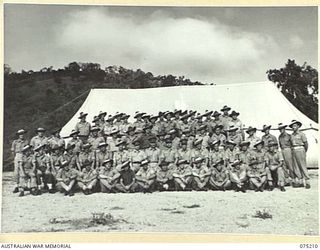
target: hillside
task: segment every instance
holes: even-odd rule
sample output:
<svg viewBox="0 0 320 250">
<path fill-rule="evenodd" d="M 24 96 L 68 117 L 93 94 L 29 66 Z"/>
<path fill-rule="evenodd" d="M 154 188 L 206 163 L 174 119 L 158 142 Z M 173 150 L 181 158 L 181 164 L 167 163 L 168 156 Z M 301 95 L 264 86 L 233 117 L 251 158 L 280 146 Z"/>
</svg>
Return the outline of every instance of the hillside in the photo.
<svg viewBox="0 0 320 250">
<path fill-rule="evenodd" d="M 104 70 L 101 69 L 99 64 L 90 63 L 80 64 L 74 62 L 69 64 L 65 69 L 53 70 L 52 67 L 45 68 L 37 72 L 30 71 L 19 73 L 13 73 L 5 68 L 4 87 L 4 155 L 3 162 L 4 170 L 12 169 L 13 166 L 10 151 L 11 143 L 16 137 L 15 133 L 18 129 L 25 128 L 28 132 L 26 136 L 30 138 L 33 136 L 37 127 L 45 127 L 49 132 L 57 128 L 61 128 L 74 114 L 80 107 L 83 102 L 86 98 L 91 88 L 141 88 L 160 87 L 182 85 L 200 85 L 200 82 L 193 82 L 183 77 L 178 77 L 170 75 L 164 76 L 154 76 L 149 72 L 146 73 L 141 70 L 132 70 L 114 66 L 108 67 Z"/>
</svg>

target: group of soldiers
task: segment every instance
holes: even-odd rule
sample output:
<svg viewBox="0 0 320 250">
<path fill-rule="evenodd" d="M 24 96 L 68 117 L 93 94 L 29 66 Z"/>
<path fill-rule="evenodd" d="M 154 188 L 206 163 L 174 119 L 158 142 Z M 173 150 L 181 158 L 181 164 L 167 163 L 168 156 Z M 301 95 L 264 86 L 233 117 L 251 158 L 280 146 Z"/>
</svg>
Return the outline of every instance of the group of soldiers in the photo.
<svg viewBox="0 0 320 250">
<path fill-rule="evenodd" d="M 260 129 L 264 134 L 260 139 L 256 134 L 258 129 L 254 127 L 244 128 L 237 111 L 231 111 L 231 107 L 225 106 L 220 111 L 206 111 L 202 114 L 192 110 L 179 110 L 159 112 L 156 116 L 137 111 L 134 116 L 135 122 L 128 122 L 130 115 L 117 112 L 113 116 L 101 111 L 89 124 L 86 113 L 80 112 L 78 123 L 67 138 L 61 138 L 59 129 L 52 132 L 50 137 L 45 136 L 46 129 L 38 128 L 34 137 L 29 142 L 25 137 L 25 129 L 17 131 L 18 138 L 12 142 L 12 151 L 14 158 L 14 176 L 16 185 L 13 191 L 23 197 L 27 191 L 32 195 L 40 195 L 46 192 L 53 194 L 59 191 L 68 196 L 73 196 L 76 191 L 82 191 L 86 196 L 95 192 L 120 192 L 124 193 L 164 191 L 183 191 L 232 190 L 243 192 L 250 189 L 260 192 L 267 190 L 271 191 L 276 187 L 285 192 L 285 186 L 310 188 L 306 159 L 308 144 L 305 134 L 299 130 L 301 122 L 294 120 L 288 125 L 280 123 L 277 128 L 280 132 L 278 139 L 272 133 L 271 125 L 265 125 Z"/>
</svg>

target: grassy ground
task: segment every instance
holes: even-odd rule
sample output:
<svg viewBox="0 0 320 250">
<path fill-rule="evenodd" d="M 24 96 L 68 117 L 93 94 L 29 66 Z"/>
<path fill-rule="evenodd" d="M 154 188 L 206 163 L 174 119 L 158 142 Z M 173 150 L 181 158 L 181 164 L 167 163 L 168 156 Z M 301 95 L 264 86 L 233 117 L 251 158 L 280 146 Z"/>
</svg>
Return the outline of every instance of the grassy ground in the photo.
<svg viewBox="0 0 320 250">
<path fill-rule="evenodd" d="M 132 194 L 106 194 L 98 193 L 88 196 L 78 193 L 71 197 L 65 197 L 61 194 L 34 196 L 27 195 L 21 198 L 11 192 L 13 188 L 12 173 L 4 173 L 3 180 L 2 227 L 2 232 L 57 232 L 74 231 L 103 232 L 111 231 L 132 232 L 186 232 L 219 233 L 268 234 L 293 235 L 319 235 L 318 180 L 318 171 L 311 171 L 311 189 L 295 189 L 288 187 L 285 193 L 275 190 L 271 192 L 256 193 L 252 191 L 245 193 L 236 193 L 232 191 L 222 192 L 173 192 L 144 194 L 140 193 Z"/>
</svg>

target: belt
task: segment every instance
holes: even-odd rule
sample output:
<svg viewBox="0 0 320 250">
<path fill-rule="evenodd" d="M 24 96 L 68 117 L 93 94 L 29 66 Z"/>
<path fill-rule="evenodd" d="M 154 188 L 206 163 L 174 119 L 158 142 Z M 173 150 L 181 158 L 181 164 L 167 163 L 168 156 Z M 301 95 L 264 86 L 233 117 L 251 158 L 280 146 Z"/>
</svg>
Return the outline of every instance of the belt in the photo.
<svg viewBox="0 0 320 250">
<path fill-rule="evenodd" d="M 280 149 L 290 149 L 292 147 L 283 147 Z"/>
<path fill-rule="evenodd" d="M 139 161 L 136 161 L 131 163 L 135 164 L 141 164 L 141 162 Z"/>
<path fill-rule="evenodd" d="M 158 161 L 152 161 L 149 163 L 158 163 Z"/>
<path fill-rule="evenodd" d="M 304 146 L 293 146 L 294 149 L 298 149 L 303 148 L 304 150 Z"/>
</svg>

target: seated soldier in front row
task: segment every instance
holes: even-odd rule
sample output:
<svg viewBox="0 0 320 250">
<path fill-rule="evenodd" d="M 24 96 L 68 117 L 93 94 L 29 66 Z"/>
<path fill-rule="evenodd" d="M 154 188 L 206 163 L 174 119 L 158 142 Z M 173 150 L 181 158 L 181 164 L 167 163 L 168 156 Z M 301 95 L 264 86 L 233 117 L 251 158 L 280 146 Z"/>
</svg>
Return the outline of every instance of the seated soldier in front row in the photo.
<svg viewBox="0 0 320 250">
<path fill-rule="evenodd" d="M 96 186 L 97 182 L 98 172 L 94 169 L 92 167 L 92 161 L 91 161 L 87 159 L 82 163 L 81 169 L 82 167 L 82 171 L 78 173 L 77 180 L 78 186 L 79 186 L 85 195 L 89 195 L 93 193 L 93 190 Z"/>
<path fill-rule="evenodd" d="M 242 192 L 246 192 L 245 188 L 245 184 L 247 180 L 247 165 L 243 164 L 241 160 L 235 160 L 235 161 L 231 163 L 229 167 L 230 179 L 231 182 L 234 186 L 236 192 L 240 191 Z"/>
<path fill-rule="evenodd" d="M 172 177 L 173 171 L 171 170 L 169 170 L 169 163 L 166 161 L 162 160 L 159 164 L 159 169 L 156 174 L 156 184 L 157 190 L 161 191 L 165 191 L 172 190 L 174 189 L 173 176 Z"/>
<path fill-rule="evenodd" d="M 115 192 L 115 186 L 120 176 L 120 174 L 117 170 L 116 167 L 112 169 L 113 161 L 112 159 L 106 159 L 106 160 L 102 162 L 102 166 L 97 169 L 99 175 L 98 176 L 99 181 L 101 190 L 102 193 L 106 193 Z"/>
<path fill-rule="evenodd" d="M 206 190 L 206 186 L 208 183 L 211 173 L 211 172 L 207 166 L 206 163 L 203 158 L 199 157 L 198 157 L 193 160 L 192 176 L 193 177 L 192 180 L 191 185 L 193 190 L 201 191 L 202 190 Z"/>
<path fill-rule="evenodd" d="M 148 192 L 152 193 L 155 189 L 155 183 L 156 173 L 154 169 L 154 168 L 149 165 L 149 161 L 146 159 L 142 161 L 140 166 L 141 166 L 140 170 L 136 173 L 135 178 L 136 176 L 136 182 L 138 185 L 138 190 L 145 193 Z"/>
<path fill-rule="evenodd" d="M 56 180 L 57 182 L 56 186 L 57 188 L 60 192 L 64 192 L 64 195 L 67 196 L 67 195 L 72 196 L 74 195 L 74 190 L 76 182 L 76 178 L 77 178 L 79 172 L 76 170 L 72 168 L 70 168 L 69 163 L 68 161 L 64 161 L 61 163 L 61 167 L 58 172 L 56 176 Z"/>
<path fill-rule="evenodd" d="M 136 191 L 138 187 L 138 185 L 136 182 L 135 172 L 130 168 L 130 161 L 125 161 L 121 166 L 120 170 L 119 183 L 116 184 L 115 187 L 116 190 L 123 193 L 132 193 Z"/>
<path fill-rule="evenodd" d="M 192 169 L 186 160 L 179 160 L 177 163 L 177 168 L 173 170 L 173 175 L 175 186 L 175 190 L 178 191 L 183 191 L 187 189 L 191 189 L 190 186 L 192 179 Z"/>
<path fill-rule="evenodd" d="M 267 173 L 266 169 L 263 167 L 261 165 L 256 159 L 254 159 L 249 163 L 249 167 L 247 173 L 251 187 L 257 192 L 263 192 L 265 184 L 266 184 L 267 176 L 266 178 Z"/>
<path fill-rule="evenodd" d="M 216 162 L 212 164 L 211 171 L 211 175 L 209 181 L 209 185 L 210 189 L 215 190 L 220 190 L 224 191 L 229 188 L 231 187 L 231 183 L 229 175 L 229 172 L 225 165 L 225 161 L 222 159 L 221 159 Z"/>
</svg>

